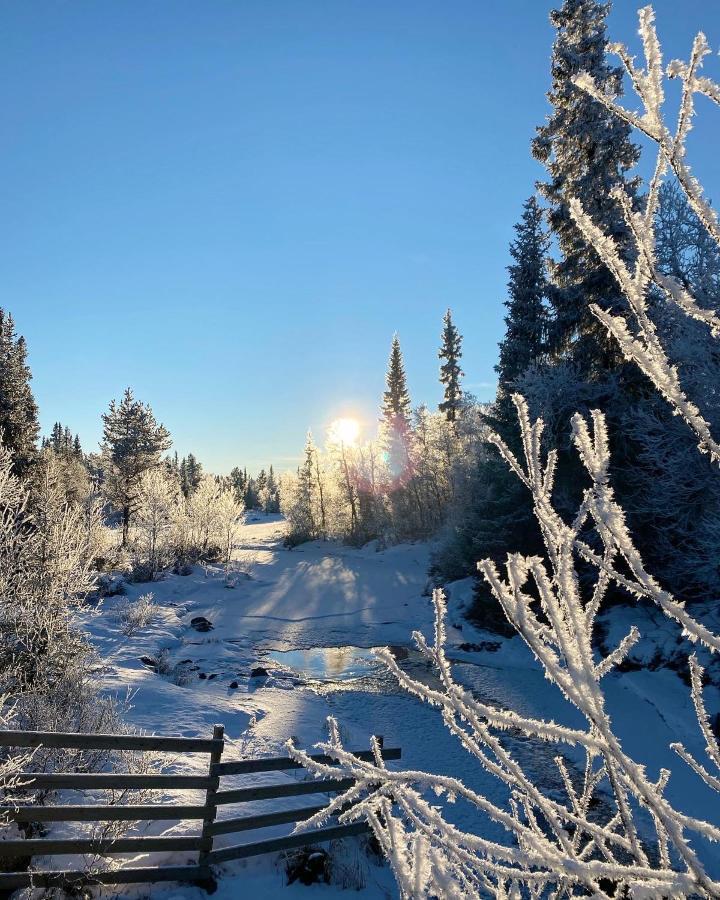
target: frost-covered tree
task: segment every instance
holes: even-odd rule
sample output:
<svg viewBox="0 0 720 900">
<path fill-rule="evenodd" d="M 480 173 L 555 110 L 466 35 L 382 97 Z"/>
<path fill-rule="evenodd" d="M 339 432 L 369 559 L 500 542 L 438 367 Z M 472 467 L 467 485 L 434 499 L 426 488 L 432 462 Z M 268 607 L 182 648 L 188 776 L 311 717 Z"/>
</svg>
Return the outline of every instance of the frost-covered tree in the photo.
<svg viewBox="0 0 720 900">
<path fill-rule="evenodd" d="M 684 285 L 702 306 L 709 306 L 720 303 L 720 251 L 687 200 L 677 182 L 667 181 L 662 184 L 658 193 L 656 236 L 656 250 L 658 267 L 663 274 L 673 277 Z"/>
<path fill-rule="evenodd" d="M 289 523 L 288 542 L 294 544 L 315 539 L 320 533 L 320 524 L 317 520 L 317 497 L 316 460 L 318 453 L 310 431 L 308 431 L 304 452 L 303 460 L 297 471 L 297 477 L 293 479 L 286 479 L 281 494 L 281 508 Z"/>
<path fill-rule="evenodd" d="M 186 511 L 190 533 L 190 544 L 196 557 L 202 557 L 220 548 L 218 537 L 219 510 L 218 505 L 223 492 L 222 485 L 212 476 L 206 475 L 201 478 L 199 485 L 186 501 Z"/>
<path fill-rule="evenodd" d="M 502 570 L 490 559 L 479 566 L 509 622 L 527 644 L 548 678 L 580 715 L 570 726 L 487 704 L 455 681 L 446 652 L 445 600 L 437 591 L 434 641 L 415 634 L 420 652 L 436 667 L 437 686 L 403 672 L 389 650 L 379 654 L 403 686 L 440 710 L 449 729 L 484 769 L 506 787 L 506 793 L 474 791 L 457 778 L 414 771 L 388 771 L 376 741 L 374 759 L 364 763 L 345 750 L 336 722 L 330 721 L 330 742 L 319 745 L 339 766 L 328 766 L 289 746 L 294 757 L 318 776 L 351 778 L 352 786 L 297 829 L 312 828 L 335 814 L 342 823 L 366 819 L 394 868 L 403 898 L 586 896 L 608 897 L 719 897 L 720 885 L 704 861 L 705 843 L 720 841 L 717 825 L 686 813 L 680 799 L 671 800 L 665 790 L 673 774 L 667 768 L 655 773 L 631 757 L 612 727 L 604 691 L 604 679 L 621 664 L 642 635 L 634 625 L 614 649 L 600 657 L 593 648 L 597 616 L 611 584 L 651 603 L 703 652 L 720 652 L 720 637 L 698 621 L 647 570 L 613 490 L 607 421 L 599 410 L 572 416 L 572 442 L 586 476 L 576 515 L 564 519 L 553 500 L 558 452 L 543 450 L 543 420 L 531 421 L 524 398 L 514 395 L 522 439 L 522 455 L 516 455 L 498 434 L 492 438 L 505 462 L 529 492 L 545 547 L 544 557 L 510 553 Z M 595 222 L 579 196 L 569 203 L 577 227 L 611 272 L 628 303 L 624 312 L 612 312 L 592 302 L 589 309 L 629 359 L 634 361 L 692 433 L 702 451 L 720 465 L 720 449 L 711 426 L 687 394 L 650 317 L 650 293 L 662 289 L 670 302 L 720 336 L 720 318 L 699 305 L 682 283 L 660 272 L 655 253 L 655 216 L 659 185 L 670 168 L 707 231 L 720 247 L 720 225 L 685 163 L 685 139 L 692 124 L 695 94 L 705 94 L 720 105 L 720 86 L 697 72 L 708 49 L 703 34 L 696 39 L 689 62 L 671 62 L 667 74 L 681 79 L 681 109 L 676 130 L 671 131 L 662 114 L 664 95 L 662 58 L 650 7 L 639 14 L 647 68 L 640 70 L 624 46 L 615 47 L 645 107 L 642 117 L 621 108 L 588 73 L 576 79 L 576 84 L 658 144 L 658 161 L 642 212 L 635 209 L 633 192 L 614 192 L 636 246 L 629 266 L 623 245 Z M 703 699 L 703 669 L 695 652 L 690 658 L 690 690 L 707 759 L 699 761 L 679 741 L 670 747 L 711 792 L 720 792 L 720 746 Z M 554 750 L 559 786 L 549 789 L 537 784 L 503 739 L 512 730 L 542 745 L 570 745 L 585 763 L 578 767 Z M 446 819 L 437 798 L 467 803 L 476 811 L 480 829 L 467 833 Z M 506 841 L 481 829 L 489 821 L 502 828 Z"/>
<path fill-rule="evenodd" d="M 136 559 L 134 570 L 136 580 L 153 580 L 161 570 L 170 564 L 173 553 L 173 532 L 177 522 L 179 485 L 161 465 L 143 472 L 138 488 L 137 507 L 133 530 L 133 548 Z"/>
<path fill-rule="evenodd" d="M 106 470 L 105 474 L 104 489 L 112 503 L 122 512 L 122 536 L 123 546 L 127 545 L 130 522 L 137 506 L 140 480 L 144 473 L 160 464 L 162 455 L 171 445 L 170 432 L 157 422 L 149 405 L 135 399 L 129 387 L 125 392 L 120 403 L 111 400 L 108 412 L 102 416 L 104 425 L 102 451 Z"/>
<path fill-rule="evenodd" d="M 582 197 L 592 218 L 619 241 L 625 254 L 631 253 L 631 237 L 612 188 L 623 184 L 632 197 L 637 183 L 628 174 L 638 160 L 638 149 L 630 139 L 630 127 L 573 83 L 573 76 L 586 71 L 601 85 L 604 96 L 617 98 L 622 92 L 622 69 L 610 65 L 605 56 L 607 15 L 611 4 L 589 0 L 566 0 L 550 15 L 557 32 L 552 54 L 552 86 L 548 97 L 553 109 L 546 123 L 540 127 L 533 143 L 533 155 L 547 167 L 550 179 L 538 185 L 549 206 L 549 222 L 560 252 L 560 260 L 551 266 L 552 288 L 550 295 L 553 317 L 548 336 L 551 353 L 571 356 L 588 375 L 618 364 L 618 352 L 587 307 L 589 299 L 612 311 L 623 305 L 622 296 L 610 271 L 574 222 L 568 205 L 572 198 Z"/>
<path fill-rule="evenodd" d="M 38 412 L 30 385 L 31 373 L 26 361 L 27 351 L 25 339 L 16 334 L 14 321 L 11 315 L 0 309 L 0 429 L 5 445 L 13 455 L 13 464 L 17 473 L 24 476 L 36 458 L 39 431 Z"/>
<path fill-rule="evenodd" d="M 231 486 L 222 486 L 215 505 L 216 520 L 215 525 L 217 542 L 221 552 L 221 560 L 226 566 L 230 563 L 237 538 L 243 522 L 244 507 L 242 503 L 238 501 Z"/>
<path fill-rule="evenodd" d="M 45 458 L 33 486 L 33 503 L 30 509 L 28 487 L 13 474 L 12 454 L 0 445 L 0 501 L 3 511 L 0 523 L 0 661 L 0 692 L 15 699 L 19 728 L 55 730 L 50 726 L 64 716 L 67 724 L 84 714 L 82 709 L 66 708 L 72 699 L 80 700 L 81 685 L 88 685 L 92 654 L 90 646 L 73 623 L 73 611 L 84 601 L 94 582 L 94 560 L 98 550 L 101 528 L 98 504 L 89 507 L 68 501 L 52 454 Z M 82 694 L 91 703 L 90 694 Z"/>
<path fill-rule="evenodd" d="M 440 372 L 440 380 L 443 387 L 443 399 L 439 405 L 439 410 L 444 413 L 448 421 L 452 422 L 456 420 L 462 404 L 462 396 L 461 379 L 463 375 L 460 365 L 460 360 L 462 356 L 462 337 L 453 322 L 451 310 L 448 308 L 443 319 L 443 327 L 441 339 L 441 345 L 438 355 L 441 361 Z"/>
</svg>

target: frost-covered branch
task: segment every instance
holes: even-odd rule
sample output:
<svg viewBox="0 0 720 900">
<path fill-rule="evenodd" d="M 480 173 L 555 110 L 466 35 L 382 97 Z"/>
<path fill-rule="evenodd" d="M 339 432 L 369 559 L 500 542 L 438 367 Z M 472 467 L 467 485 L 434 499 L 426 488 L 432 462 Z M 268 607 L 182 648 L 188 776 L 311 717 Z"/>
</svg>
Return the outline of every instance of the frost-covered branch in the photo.
<svg viewBox="0 0 720 900">
<path fill-rule="evenodd" d="M 570 200 L 570 211 L 577 226 L 615 277 L 629 304 L 631 315 L 613 315 L 592 304 L 590 308 L 617 342 L 625 357 L 634 361 L 697 436 L 700 449 L 720 461 L 720 446 L 712 434 L 710 425 L 683 389 L 678 371 L 668 358 L 648 311 L 648 291 L 653 283 L 686 315 L 706 324 L 716 338 L 720 333 L 720 317 L 716 311 L 704 308 L 678 280 L 661 272 L 657 262 L 655 247 L 656 216 L 660 185 L 667 171 L 673 172 L 692 209 L 712 239 L 720 246 L 720 227 L 715 209 L 705 200 L 701 186 L 686 163 L 686 143 L 695 115 L 695 94 L 702 94 L 717 102 L 720 90 L 714 82 L 698 74 L 704 59 L 710 52 L 706 37 L 700 32 L 695 39 L 688 62 L 673 61 L 667 68 L 667 76 L 681 81 L 680 107 L 674 131 L 665 122 L 662 54 L 654 23 L 654 11 L 646 6 L 639 14 L 646 69 L 638 68 L 626 47 L 616 43 L 609 47 L 619 57 L 644 108 L 642 116 L 631 112 L 599 86 L 587 72 L 574 77 L 575 85 L 654 141 L 657 147 L 657 160 L 643 212 L 634 211 L 630 196 L 619 186 L 614 192 L 635 242 L 636 261 L 632 271 L 613 237 L 603 232 L 586 212 L 581 197 Z"/>
<path fill-rule="evenodd" d="M 720 650 L 720 638 L 699 622 L 646 570 L 611 486 L 608 431 L 603 413 L 572 417 L 572 441 L 589 480 L 572 521 L 562 517 L 552 494 L 558 454 L 543 448 L 543 419 L 531 421 L 525 399 L 515 395 L 523 452 L 516 454 L 497 434 L 489 437 L 511 470 L 528 490 L 545 548 L 544 558 L 509 552 L 503 569 L 487 558 L 478 566 L 507 618 L 584 724 L 572 727 L 489 705 L 456 682 L 446 651 L 446 605 L 442 591 L 434 592 L 435 626 L 432 643 L 422 633 L 413 635 L 419 651 L 434 667 L 436 679 L 431 685 L 410 676 L 387 649 L 378 653 L 403 688 L 439 710 L 448 729 L 503 790 L 487 795 L 469 788 L 457 778 L 414 771 L 393 771 L 384 764 L 376 741 L 373 761 L 360 761 L 344 748 L 335 722 L 330 719 L 330 740 L 318 745 L 335 763 L 322 765 L 290 745 L 290 754 L 317 777 L 351 777 L 355 784 L 297 829 L 312 828 L 335 816 L 341 823 L 366 819 L 393 868 L 405 898 L 585 896 L 604 897 L 720 896 L 720 885 L 707 873 L 701 857 L 702 840 L 720 841 L 720 828 L 677 809 L 664 795 L 671 773 L 663 768 L 654 779 L 624 749 L 607 712 L 603 678 L 620 665 L 641 635 L 635 627 L 601 660 L 595 648 L 595 618 L 612 583 L 651 601 L 691 639 L 712 651 Z M 629 359 L 633 359 L 697 436 L 699 448 L 720 462 L 720 448 L 701 412 L 687 395 L 651 319 L 648 295 L 654 284 L 687 315 L 706 324 L 714 336 L 720 335 L 719 314 L 701 307 L 685 286 L 661 273 L 656 260 L 655 225 L 661 181 L 672 170 L 709 235 L 720 243 L 718 220 L 685 162 L 685 143 L 694 118 L 696 93 L 720 103 L 719 87 L 698 73 L 708 50 L 704 36 L 698 35 L 687 63 L 672 63 L 666 73 L 682 83 L 680 114 L 672 132 L 664 122 L 663 60 L 650 7 L 639 13 L 646 67 L 640 70 L 625 47 L 613 45 L 645 107 L 642 115 L 629 112 L 587 75 L 576 77 L 575 84 L 656 142 L 659 153 L 643 210 L 637 212 L 628 193 L 615 192 L 637 250 L 630 264 L 612 236 L 599 229 L 578 197 L 569 203 L 576 224 L 620 285 L 630 310 L 623 315 L 592 308 Z M 702 696 L 702 668 L 691 656 L 691 691 L 709 762 L 720 773 L 720 748 L 712 730 Z M 539 750 L 552 743 L 558 782 L 541 784 L 516 758 L 519 739 Z M 431 799 L 432 795 L 468 805 L 476 814 L 477 828 L 466 832 L 449 823 Z M 720 790 L 720 778 L 692 756 L 681 743 L 672 747 L 711 790 Z M 569 755 L 556 754 L 564 744 Z"/>
</svg>

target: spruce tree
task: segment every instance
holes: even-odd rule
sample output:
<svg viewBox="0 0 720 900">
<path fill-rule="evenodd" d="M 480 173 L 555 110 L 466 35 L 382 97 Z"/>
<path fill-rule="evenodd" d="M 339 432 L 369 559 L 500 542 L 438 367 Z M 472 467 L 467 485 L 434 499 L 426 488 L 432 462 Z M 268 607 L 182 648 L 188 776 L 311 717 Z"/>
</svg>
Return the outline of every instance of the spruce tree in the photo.
<svg viewBox="0 0 720 900">
<path fill-rule="evenodd" d="M 0 428 L 3 443 L 13 455 L 13 470 L 18 476 L 25 477 L 36 458 L 39 432 L 38 411 L 30 385 L 31 373 L 26 361 L 27 350 L 24 338 L 16 335 L 13 317 L 0 308 Z"/>
<path fill-rule="evenodd" d="M 543 213 L 535 197 L 530 197 L 524 204 L 521 221 L 515 225 L 516 238 L 510 245 L 510 255 L 514 261 L 509 267 L 508 298 L 503 302 L 507 309 L 505 335 L 499 346 L 499 361 L 495 368 L 499 378 L 498 392 L 500 396 L 512 394 L 514 381 L 527 370 L 531 364 L 538 361 L 545 352 L 548 321 L 546 302 L 548 291 L 546 271 L 546 257 L 549 239 L 542 227 Z"/>
<path fill-rule="evenodd" d="M 521 219 L 515 226 L 516 237 L 509 249 L 513 262 L 507 267 L 509 272 L 505 336 L 499 346 L 499 361 L 496 367 L 499 383 L 495 403 L 481 416 L 484 424 L 499 434 L 518 456 L 522 455 L 516 411 L 511 399 L 516 380 L 544 355 L 546 348 L 547 318 L 546 298 L 548 289 L 545 258 L 549 241 L 542 226 L 543 213 L 535 198 L 531 197 L 524 204 Z M 509 549 L 529 554 L 540 551 L 542 547 L 529 493 L 493 447 L 488 444 L 479 461 L 478 472 L 468 486 L 463 515 L 455 530 L 453 552 L 456 560 L 463 560 L 467 573 L 472 573 L 479 558 L 491 558 L 499 562 L 503 561 Z M 477 586 L 477 611 L 488 625 L 500 629 L 502 616 L 482 579 Z"/>
<path fill-rule="evenodd" d="M 161 456 L 171 445 L 170 433 L 161 425 L 157 423 L 150 406 L 134 398 L 132 391 L 128 388 L 119 404 L 112 400 L 107 414 L 103 414 L 104 431 L 102 449 L 107 470 L 106 489 L 112 502 L 120 509 L 122 516 L 122 545 L 127 546 L 129 524 L 137 506 L 140 482 L 144 473 L 160 464 Z"/>
<path fill-rule="evenodd" d="M 240 503 L 244 503 L 247 484 L 247 473 L 242 471 L 239 467 L 236 466 L 231 470 L 230 479 L 233 489 L 236 502 Z"/>
<path fill-rule="evenodd" d="M 393 338 L 386 377 L 386 389 L 383 395 L 382 413 L 384 422 L 393 424 L 400 422 L 405 428 L 409 427 L 411 412 L 411 403 L 407 385 L 406 377 L 399 339 L 396 333 Z"/>
<path fill-rule="evenodd" d="M 308 431 L 303 460 L 297 471 L 297 500 L 294 511 L 293 532 L 293 538 L 295 542 L 314 539 L 317 535 L 318 529 L 315 514 L 315 493 L 316 489 L 315 474 L 315 455 L 316 451 L 310 430 Z"/>
<path fill-rule="evenodd" d="M 275 476 L 273 467 L 271 463 L 268 473 L 267 487 L 268 503 L 266 508 L 266 512 L 271 513 L 278 513 L 280 508 L 279 501 L 279 489 L 277 480 Z"/>
<path fill-rule="evenodd" d="M 533 141 L 533 155 L 547 167 L 551 180 L 538 186 L 549 205 L 549 221 L 562 258 L 552 266 L 553 286 L 550 297 L 554 315 L 549 337 L 550 351 L 556 356 L 571 356 L 585 377 L 616 367 L 621 359 L 616 346 L 588 309 L 591 301 L 610 311 L 624 304 L 615 278 L 584 239 L 570 217 L 569 200 L 579 197 L 594 223 L 631 252 L 632 243 L 620 209 L 611 194 L 613 187 L 623 183 L 632 195 L 638 182 L 627 175 L 638 159 L 639 150 L 630 140 L 630 127 L 574 85 L 570 79 L 584 70 L 616 97 L 622 93 L 622 69 L 610 66 L 606 60 L 606 20 L 611 4 L 588 0 L 564 0 L 561 8 L 551 12 L 551 21 L 557 30 L 552 57 L 552 85 L 548 98 L 554 110 Z"/>
<path fill-rule="evenodd" d="M 186 459 L 186 496 L 191 496 L 198 488 L 203 477 L 203 472 L 202 465 L 191 452 Z"/>
<path fill-rule="evenodd" d="M 400 475 L 407 469 L 409 461 L 409 445 L 411 414 L 411 404 L 399 339 L 396 333 L 392 341 L 386 379 L 386 389 L 383 395 L 381 429 L 383 441 L 387 454 L 390 471 L 394 477 Z"/>
<path fill-rule="evenodd" d="M 442 343 L 438 355 L 442 362 L 440 368 L 440 380 L 444 388 L 444 399 L 439 405 L 439 410 L 445 414 L 447 421 L 455 422 L 462 404 L 462 390 L 460 384 L 460 379 L 464 374 L 460 367 L 459 361 L 462 356 L 462 337 L 453 322 L 451 310 L 448 309 L 443 319 Z"/>
</svg>

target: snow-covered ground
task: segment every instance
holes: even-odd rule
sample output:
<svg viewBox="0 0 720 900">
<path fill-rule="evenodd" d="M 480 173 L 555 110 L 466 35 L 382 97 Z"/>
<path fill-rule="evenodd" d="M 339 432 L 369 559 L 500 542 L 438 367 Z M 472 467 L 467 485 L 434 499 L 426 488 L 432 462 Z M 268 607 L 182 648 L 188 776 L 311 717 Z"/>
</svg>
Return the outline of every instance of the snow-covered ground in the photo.
<svg viewBox="0 0 720 900">
<path fill-rule="evenodd" d="M 377 664 L 355 649 L 388 644 L 408 649 L 414 628 L 429 633 L 432 616 L 426 576 L 430 548 L 423 544 L 405 545 L 378 552 L 373 546 L 357 549 L 325 543 L 307 544 L 291 550 L 283 546 L 284 524 L 278 519 L 258 517 L 244 526 L 236 556 L 237 584 L 229 589 L 220 568 L 198 568 L 187 577 L 170 575 L 156 584 L 127 586 L 129 600 L 152 590 L 157 608 L 152 622 L 130 637 L 122 633 L 117 612 L 124 598 L 109 598 L 84 620 L 103 661 L 101 676 L 107 691 L 132 692 L 131 722 L 148 733 L 209 736 L 214 722 L 224 723 L 229 743 L 225 759 L 277 754 L 290 736 L 306 747 L 325 737 L 325 718 L 332 713 L 341 723 L 349 746 L 367 747 L 370 733 L 382 733 L 388 746 L 402 746 L 405 766 L 454 774 L 498 801 L 505 791 L 476 765 L 444 728 L 436 712 L 400 690 Z M 706 792 L 667 748 L 678 737 L 702 758 L 702 747 L 686 686 L 674 672 L 641 670 L 607 678 L 608 702 L 624 745 L 656 775 L 662 765 L 675 771 L 666 794 L 688 812 L 720 821 L 720 813 L 708 808 Z M 503 640 L 473 628 L 461 616 L 472 592 L 470 579 L 448 586 L 457 677 L 487 700 L 558 721 L 579 724 L 555 688 L 549 684 L 519 639 Z M 221 868 L 218 897 L 275 897 L 286 876 L 276 859 L 266 857 Z M 364 884 L 359 896 L 373 898 L 397 896 L 389 869 L 373 862 L 353 839 L 336 852 L 345 870 L 337 880 Z M 516 740 L 511 748 L 541 782 L 556 785 L 552 759 L 558 749 Z M 503 836 L 458 803 L 450 817 L 464 827 L 498 838 Z M 262 832 L 218 839 L 218 846 L 287 833 L 292 826 L 279 826 Z M 152 896 L 195 898 L 204 894 L 194 887 L 156 886 Z M 206 758 L 167 760 L 168 770 L 202 772 Z M 433 676 L 416 655 L 399 650 L 403 664 L 425 679 Z M 195 833 L 197 823 L 156 823 L 153 833 Z M 289 800 L 252 803 L 252 813 L 287 807 Z M 160 675 L 142 657 L 162 658 L 170 674 Z M 292 776 L 274 773 L 252 776 L 254 783 L 265 783 Z M 199 631 L 190 623 L 201 616 L 213 625 L 209 631 Z M 335 896 L 339 886 L 322 887 L 318 896 Z M 308 889 L 292 885 L 281 895 L 291 897 Z M 141 897 L 146 889 L 124 889 L 122 896 Z M 250 677 L 251 670 L 262 665 L 269 677 Z M 713 688 L 708 698 L 711 709 L 717 709 L 717 693 Z M 460 644 L 482 645 L 484 650 L 462 651 Z M 161 858 L 155 854 L 134 861 L 141 865 Z M 243 811 L 233 806 L 222 813 L 234 817 Z M 309 652 L 283 655 L 279 652 L 300 649 Z M 248 784 L 247 776 L 226 786 Z M 710 865 L 720 875 L 720 859 Z M 185 802 L 202 800 L 184 793 Z"/>
</svg>

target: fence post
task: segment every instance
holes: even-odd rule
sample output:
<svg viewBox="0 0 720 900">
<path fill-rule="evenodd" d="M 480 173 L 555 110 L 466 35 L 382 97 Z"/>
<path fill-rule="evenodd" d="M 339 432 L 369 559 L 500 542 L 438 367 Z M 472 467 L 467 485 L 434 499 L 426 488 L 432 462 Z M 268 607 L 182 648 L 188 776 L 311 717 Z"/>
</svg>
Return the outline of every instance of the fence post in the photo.
<svg viewBox="0 0 720 900">
<path fill-rule="evenodd" d="M 220 762 L 224 746 L 224 725 L 216 724 L 213 730 L 213 739 L 223 741 L 218 748 L 212 750 L 208 770 L 211 781 L 206 791 L 205 808 L 201 837 L 202 842 L 198 860 L 198 865 L 206 871 L 202 883 L 210 890 L 214 882 L 209 864 L 209 855 L 213 847 L 213 837 L 210 831 L 210 827 L 215 821 L 217 810 L 215 799 L 219 784 L 219 776 L 213 774 L 213 766 Z"/>
</svg>

